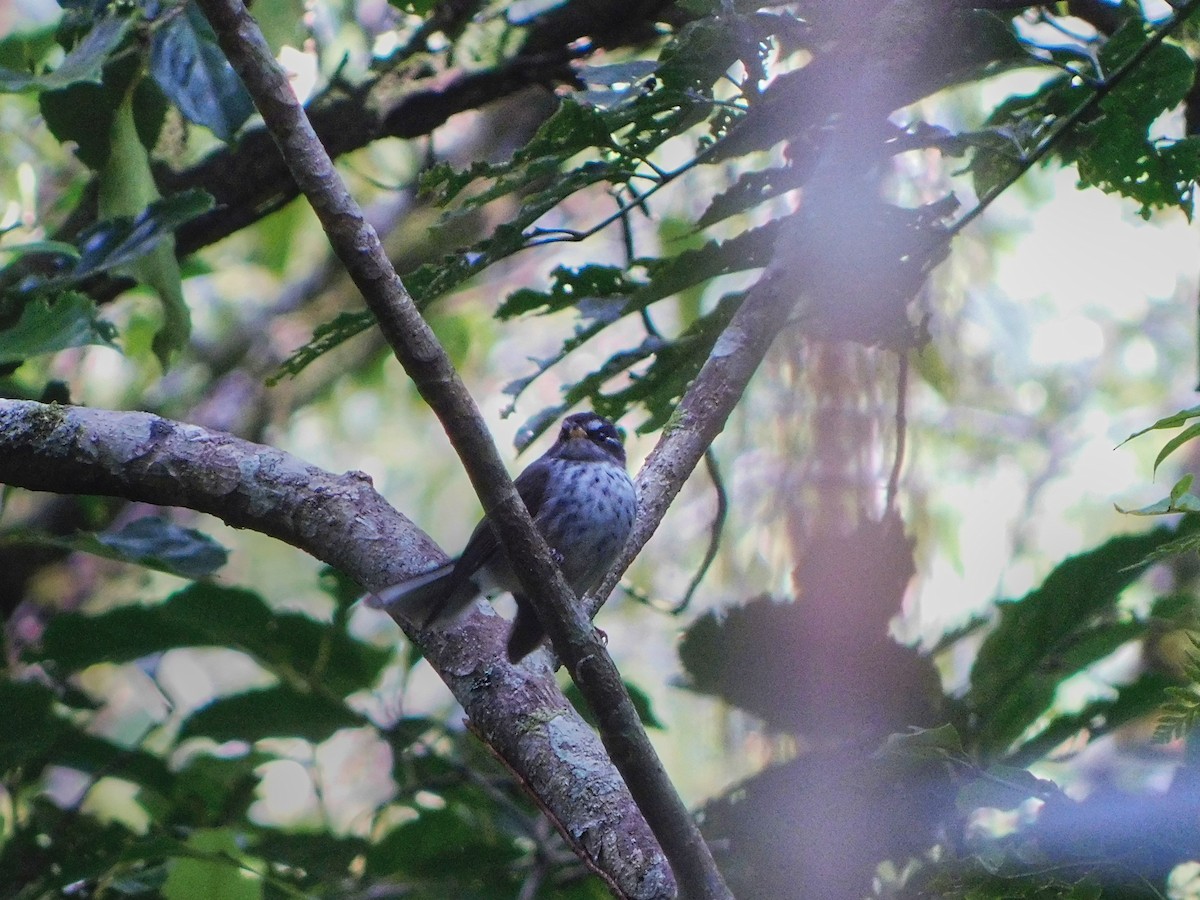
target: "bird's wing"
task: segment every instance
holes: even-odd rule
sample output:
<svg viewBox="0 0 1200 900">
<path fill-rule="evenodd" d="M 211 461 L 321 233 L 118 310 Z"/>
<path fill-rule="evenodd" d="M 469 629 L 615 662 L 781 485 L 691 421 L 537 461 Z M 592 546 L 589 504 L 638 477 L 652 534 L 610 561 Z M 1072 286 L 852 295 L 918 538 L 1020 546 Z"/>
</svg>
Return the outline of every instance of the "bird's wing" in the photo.
<svg viewBox="0 0 1200 900">
<path fill-rule="evenodd" d="M 482 566 L 486 565 L 500 548 L 500 544 L 493 528 L 485 516 L 474 530 L 463 552 L 456 562 L 445 592 L 448 598 L 458 594 L 460 588 L 476 574 Z M 543 457 L 528 466 L 516 479 L 514 483 L 520 496 L 531 515 L 535 517 L 542 504 L 551 467 L 548 460 Z"/>
</svg>

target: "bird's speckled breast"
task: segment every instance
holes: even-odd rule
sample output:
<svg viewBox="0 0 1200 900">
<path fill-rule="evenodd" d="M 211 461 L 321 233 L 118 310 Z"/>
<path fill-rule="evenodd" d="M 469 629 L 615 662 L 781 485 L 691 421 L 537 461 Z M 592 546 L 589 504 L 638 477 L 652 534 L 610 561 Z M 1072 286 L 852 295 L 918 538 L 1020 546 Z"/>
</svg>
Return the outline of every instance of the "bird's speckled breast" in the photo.
<svg viewBox="0 0 1200 900">
<path fill-rule="evenodd" d="M 550 547 L 560 555 L 560 566 L 567 580 L 580 596 L 595 587 L 623 547 L 632 529 L 637 503 L 634 483 L 623 467 L 614 463 L 581 462 L 569 459 L 550 460 L 552 468 L 548 483 L 556 485 L 556 491 L 545 496 L 535 521 Z"/>
</svg>

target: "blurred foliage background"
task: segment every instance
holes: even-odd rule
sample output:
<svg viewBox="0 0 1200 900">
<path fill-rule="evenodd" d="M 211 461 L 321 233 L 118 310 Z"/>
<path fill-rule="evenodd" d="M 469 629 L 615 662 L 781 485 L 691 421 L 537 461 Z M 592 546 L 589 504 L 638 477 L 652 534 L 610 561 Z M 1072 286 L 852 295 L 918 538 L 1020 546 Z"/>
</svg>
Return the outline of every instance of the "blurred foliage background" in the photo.
<svg viewBox="0 0 1200 900">
<path fill-rule="evenodd" d="M 635 468 L 661 429 L 736 308 L 774 262 L 802 299 L 718 441 L 600 617 L 614 655 L 641 698 L 654 740 L 739 897 L 1200 897 L 1196 717 L 1196 540 L 1186 518 L 1147 530 L 1145 514 L 1200 510 L 1184 476 L 1169 493 L 1153 481 L 1161 440 L 1121 441 L 1190 403 L 1197 379 L 1195 180 L 1199 168 L 1194 3 L 715 3 L 258 2 L 251 8 L 405 280 L 519 467 L 565 410 L 589 406 L 622 422 Z M 15 897 L 601 897 L 607 893 L 459 719 L 445 690 L 385 616 L 354 605 L 359 588 L 288 547 L 185 510 L 5 489 L 0 517 L 0 605 L 6 617 L 0 770 L 0 895 Z M 189 4 L 19 1 L 0 9 L 0 396 L 154 412 L 280 447 L 331 471 L 358 470 L 450 552 L 462 546 L 480 511 L 443 434 L 392 358 L 286 175 L 198 9 Z M 1185 476 L 1196 451 L 1182 439 L 1159 470 Z M 689 594 L 718 523 L 713 565 Z"/>
</svg>

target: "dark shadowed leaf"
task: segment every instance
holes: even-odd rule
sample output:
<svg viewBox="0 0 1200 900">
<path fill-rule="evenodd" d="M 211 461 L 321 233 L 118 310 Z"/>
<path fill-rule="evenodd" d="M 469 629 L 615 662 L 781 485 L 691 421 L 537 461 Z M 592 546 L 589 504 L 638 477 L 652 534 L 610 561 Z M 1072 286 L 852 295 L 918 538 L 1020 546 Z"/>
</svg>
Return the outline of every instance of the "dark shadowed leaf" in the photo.
<svg viewBox="0 0 1200 900">
<path fill-rule="evenodd" d="M 143 787 L 162 793 L 170 791 L 174 783 L 174 775 L 163 758 L 138 747 L 124 747 L 103 738 L 72 729 L 71 734 L 59 742 L 54 751 L 53 762 L 57 765 L 67 766 L 96 777 L 109 776 L 120 777 Z"/>
<path fill-rule="evenodd" d="M 206 737 L 219 743 L 235 740 L 251 742 L 271 737 L 294 737 L 316 742 L 323 741 L 342 728 L 360 727 L 368 724 L 366 719 L 339 701 L 321 694 L 304 692 L 286 685 L 281 685 L 219 698 L 191 715 L 182 725 L 179 738 Z"/>
<path fill-rule="evenodd" d="M 4 710 L 6 727 L 0 730 L 0 773 L 9 773 L 15 768 L 41 756 L 70 730 L 70 725 L 54 713 L 54 695 L 48 687 L 38 683 L 3 680 L 0 684 L 0 709 Z"/>
<path fill-rule="evenodd" d="M 200 8 L 195 3 L 185 3 L 182 14 L 170 16 L 162 27 L 155 31 L 151 47 L 150 73 L 164 93 L 180 110 L 187 119 L 208 128 L 221 140 L 228 142 L 254 111 L 253 101 L 218 45 L 213 31 Z"/>
<path fill-rule="evenodd" d="M 1061 790 L 1054 782 L 1036 777 L 1024 769 L 1007 766 L 994 766 L 959 790 L 956 802 L 960 810 L 965 813 L 981 807 L 1004 809 L 1014 809 L 1029 798 L 1048 799 L 1061 796 Z"/>
<path fill-rule="evenodd" d="M 188 810 L 192 821 L 198 826 L 214 826 L 243 815 L 255 799 L 255 791 L 260 781 L 259 767 L 276 757 L 253 750 L 238 756 L 218 756 L 201 753 L 192 756 L 178 772 L 168 792 L 173 803 Z"/>
<path fill-rule="evenodd" d="M 515 874 L 510 871 L 510 866 L 522 853 L 506 832 L 494 826 L 492 805 L 468 791 L 457 798 L 452 791 L 444 807 L 436 809 L 422 809 L 418 818 L 394 829 L 367 852 L 367 872 L 378 875 L 402 874 L 408 877 L 453 879 L 461 872 L 460 891 L 476 893 L 487 887 L 497 891 L 496 896 L 504 896 L 513 890 Z M 462 896 L 457 890 L 451 895 Z"/>
<path fill-rule="evenodd" d="M 54 618 L 45 635 L 38 658 L 55 661 L 63 670 L 74 671 L 99 662 L 127 662 L 178 647 L 199 646 L 234 647 L 257 658 L 266 668 L 320 680 L 330 690 L 343 695 L 370 687 L 391 656 L 390 651 L 355 640 L 336 624 L 321 622 L 298 613 L 273 611 L 256 593 L 199 582 L 154 606 L 124 606 L 93 616 L 70 612 Z"/>
<path fill-rule="evenodd" d="M 256 832 L 253 843 L 254 852 L 274 861 L 294 866 L 306 873 L 314 886 L 335 883 L 339 880 L 347 878 L 349 868 L 355 860 L 368 850 L 369 844 L 365 839 L 350 835 L 337 835 L 326 832 L 312 833 L 289 832 L 265 828 Z"/>
<path fill-rule="evenodd" d="M 107 558 L 132 563 L 185 578 L 198 579 L 212 574 L 226 563 L 229 552 L 209 536 L 199 531 L 181 527 L 159 517 L 150 516 L 135 520 L 114 533 L 86 533 L 66 538 L 46 538 L 42 542 Z"/>
<path fill-rule="evenodd" d="M 189 190 L 154 201 L 141 213 L 135 217 L 117 217 L 100 222 L 83 232 L 79 239 L 81 255 L 74 270 L 66 277 L 73 282 L 96 274 L 113 271 L 130 265 L 145 255 L 161 241 L 175 232 L 179 227 L 213 207 L 213 198 L 202 190 Z"/>
</svg>

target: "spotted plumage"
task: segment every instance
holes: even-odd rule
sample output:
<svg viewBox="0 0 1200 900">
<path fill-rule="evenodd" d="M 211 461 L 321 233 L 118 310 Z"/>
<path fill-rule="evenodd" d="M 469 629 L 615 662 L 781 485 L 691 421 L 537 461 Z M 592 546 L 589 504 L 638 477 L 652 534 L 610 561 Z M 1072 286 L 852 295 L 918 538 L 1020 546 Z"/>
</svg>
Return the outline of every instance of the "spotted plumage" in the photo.
<svg viewBox="0 0 1200 900">
<path fill-rule="evenodd" d="M 579 597 L 596 587 L 622 549 L 632 529 L 636 508 L 636 491 L 625 467 L 625 453 L 619 432 L 609 421 L 589 411 L 567 417 L 553 446 L 519 475 L 514 483 L 538 529 L 558 559 L 563 575 Z M 518 610 L 506 649 L 510 660 L 517 661 L 538 647 L 546 633 L 526 598 L 489 521 L 485 518 L 475 529 L 460 558 L 379 592 L 368 599 L 370 605 L 396 611 L 423 626 L 446 622 L 460 616 L 478 597 L 503 592 L 513 593 Z"/>
</svg>

